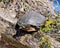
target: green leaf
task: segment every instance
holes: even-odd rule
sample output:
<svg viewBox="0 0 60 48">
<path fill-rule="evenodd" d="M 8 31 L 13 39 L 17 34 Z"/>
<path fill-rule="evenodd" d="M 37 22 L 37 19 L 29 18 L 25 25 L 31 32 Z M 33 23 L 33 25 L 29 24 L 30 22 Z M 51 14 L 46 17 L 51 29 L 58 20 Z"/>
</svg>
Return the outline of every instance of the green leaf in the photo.
<svg viewBox="0 0 60 48">
<path fill-rule="evenodd" d="M 47 26 L 53 23 L 53 21 L 52 20 L 48 20 L 47 22 L 46 20 L 45 26 Z"/>
</svg>

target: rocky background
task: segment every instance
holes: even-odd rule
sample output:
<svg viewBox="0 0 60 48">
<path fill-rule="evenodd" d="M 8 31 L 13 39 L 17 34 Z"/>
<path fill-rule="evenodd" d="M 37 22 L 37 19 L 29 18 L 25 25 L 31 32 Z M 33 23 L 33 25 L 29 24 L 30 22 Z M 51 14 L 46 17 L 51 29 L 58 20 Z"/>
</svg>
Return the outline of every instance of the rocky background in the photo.
<svg viewBox="0 0 60 48">
<path fill-rule="evenodd" d="M 54 8 L 52 4 L 53 4 L 53 2 L 49 0 L 0 0 L 0 48 L 60 48 L 60 13 L 55 12 Z M 48 21 L 46 21 L 46 23 L 45 24 L 40 26 L 40 30 L 38 32 L 32 33 L 28 33 L 23 31 L 19 31 L 18 34 L 19 35 L 16 35 L 17 31 L 15 28 L 16 24 L 21 16 L 30 11 L 32 11 L 32 10 L 36 12 L 41 14 L 42 15 L 46 17 L 46 19 L 48 19 Z"/>
</svg>

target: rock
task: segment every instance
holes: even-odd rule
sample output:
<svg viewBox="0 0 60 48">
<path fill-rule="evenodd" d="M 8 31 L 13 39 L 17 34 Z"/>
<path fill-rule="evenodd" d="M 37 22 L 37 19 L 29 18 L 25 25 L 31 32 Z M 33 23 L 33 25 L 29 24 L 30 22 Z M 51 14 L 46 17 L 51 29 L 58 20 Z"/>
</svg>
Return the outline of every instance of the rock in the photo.
<svg viewBox="0 0 60 48">
<path fill-rule="evenodd" d="M 11 35 L 12 36 L 16 34 L 16 30 L 15 29 L 11 27 L 7 27 L 5 31 L 5 34 Z"/>
<path fill-rule="evenodd" d="M 54 47 L 52 48 L 60 48 L 60 42 L 56 41 L 55 38 L 53 38 L 48 35 L 49 38 L 52 46 Z"/>
<path fill-rule="evenodd" d="M 16 16 L 17 14 L 15 10 L 17 9 L 17 6 L 13 3 L 9 2 L 9 4 L 5 3 L 5 5 L 2 1 L 0 4 L 1 5 L 0 8 L 0 17 L 7 21 L 12 23 L 15 24 L 17 23 L 17 19 Z"/>
<path fill-rule="evenodd" d="M 0 33 L 4 33 L 7 27 L 9 27 L 9 24 L 0 20 Z M 0 17 L 0 19 L 1 19 L 1 18 Z"/>
<path fill-rule="evenodd" d="M 12 25 L 2 19 L 0 17 L 0 34 L 3 33 L 8 34 L 14 36 L 12 35 L 16 34 L 16 30 L 12 27 L 10 26 Z"/>
<path fill-rule="evenodd" d="M 16 24 L 17 20 L 16 17 L 15 19 L 16 14 L 13 10 L 3 9 L 5 8 L 0 8 L 0 17 L 7 21 L 12 22 L 10 23 Z"/>
<path fill-rule="evenodd" d="M 56 33 L 59 33 L 60 35 L 60 30 Z"/>
<path fill-rule="evenodd" d="M 39 48 L 39 41 L 31 36 L 32 35 L 27 34 L 26 35 L 21 37 L 20 40 L 21 43 L 28 46 L 32 48 Z"/>
<path fill-rule="evenodd" d="M 27 46 L 22 44 L 18 41 L 12 38 L 13 37 L 5 34 L 1 34 L 2 36 L 2 42 L 0 42 L 1 45 L 6 47 L 7 48 L 31 48 Z"/>
<path fill-rule="evenodd" d="M 45 16 L 49 16 L 56 15 L 55 11 L 53 10 L 55 10 L 52 3 L 48 0 L 26 0 L 27 4 L 29 4 L 30 7 L 28 7 L 32 10 L 34 10 Z"/>
<path fill-rule="evenodd" d="M 18 13 L 20 13 L 20 9 L 22 8 L 23 5 L 23 7 L 27 5 L 29 7 L 29 10 L 33 10 L 40 13 L 41 14 L 45 16 L 47 16 L 56 15 L 54 11 L 54 9 L 51 2 L 48 0 L 41 0 L 43 1 L 39 0 L 29 0 L 31 1 L 25 0 L 27 1 L 24 0 L 23 2 L 20 0 L 13 0 L 11 4 L 11 0 L 7 5 L 5 2 L 5 5 L 2 1 L 0 4 L 1 5 L 0 8 L 0 17 L 1 17 L 6 20 L 14 24 L 18 23 L 17 22 L 17 19 L 15 18 Z M 17 3 L 17 4 L 16 5 L 16 3 Z M 28 3 L 29 4 L 27 4 L 27 3 Z M 2 9 L 2 7 L 3 7 L 3 8 Z M 3 18 L 3 16 L 4 16 L 4 17 Z"/>
<path fill-rule="evenodd" d="M 0 34 L 0 42 L 1 40 L 1 32 Z"/>
</svg>

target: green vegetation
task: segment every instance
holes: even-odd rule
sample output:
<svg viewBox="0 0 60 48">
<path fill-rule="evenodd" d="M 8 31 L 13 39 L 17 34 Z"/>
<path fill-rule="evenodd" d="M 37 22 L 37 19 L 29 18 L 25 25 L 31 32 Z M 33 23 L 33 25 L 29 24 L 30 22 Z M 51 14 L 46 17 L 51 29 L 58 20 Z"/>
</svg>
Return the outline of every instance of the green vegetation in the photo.
<svg viewBox="0 0 60 48">
<path fill-rule="evenodd" d="M 51 48 L 51 44 L 49 38 L 46 36 L 45 36 L 41 38 L 40 43 L 40 47 L 43 48 Z"/>
<path fill-rule="evenodd" d="M 40 31 L 44 32 L 48 32 L 48 31 L 53 29 L 52 26 L 53 23 L 54 25 L 54 21 L 53 21 L 49 19 L 49 20 L 46 21 L 45 24 L 40 26 Z"/>
<path fill-rule="evenodd" d="M 60 28 L 60 17 L 59 19 L 60 16 L 54 16 L 48 19 L 47 20 L 44 25 L 41 25 L 40 27 L 40 31 L 43 32 L 47 33 L 48 31 L 58 29 Z"/>
<path fill-rule="evenodd" d="M 51 43 L 47 35 L 46 35 L 46 33 L 49 33 L 49 30 L 52 35 L 54 33 L 56 34 L 60 30 L 60 16 L 58 15 L 58 16 L 52 16 L 51 18 L 47 19 L 47 21 L 45 22 L 45 24 L 40 26 L 40 31 L 39 32 L 42 33 L 42 36 L 41 35 L 39 35 L 39 33 L 37 34 L 34 37 L 38 39 L 40 39 L 40 46 L 41 48 L 51 48 Z M 60 39 L 60 35 L 57 35 L 55 36 L 53 35 L 57 40 Z M 55 31 L 58 30 L 58 31 Z M 44 34 L 45 34 L 45 35 Z M 44 35 L 44 36 L 43 36 Z M 42 37 L 43 36 L 43 37 Z"/>
</svg>

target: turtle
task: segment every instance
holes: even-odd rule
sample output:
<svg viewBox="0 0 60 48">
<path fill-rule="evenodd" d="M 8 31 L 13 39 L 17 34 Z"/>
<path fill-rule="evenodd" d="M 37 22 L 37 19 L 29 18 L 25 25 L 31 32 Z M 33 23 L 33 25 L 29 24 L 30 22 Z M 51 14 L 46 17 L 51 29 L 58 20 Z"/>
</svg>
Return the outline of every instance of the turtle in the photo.
<svg viewBox="0 0 60 48">
<path fill-rule="evenodd" d="M 18 24 L 21 28 L 22 29 L 28 32 L 34 32 L 39 30 L 40 25 L 44 23 L 46 20 L 45 16 L 42 15 L 34 11 L 30 11 L 28 12 L 22 16 L 21 17 L 18 22 Z"/>
</svg>

